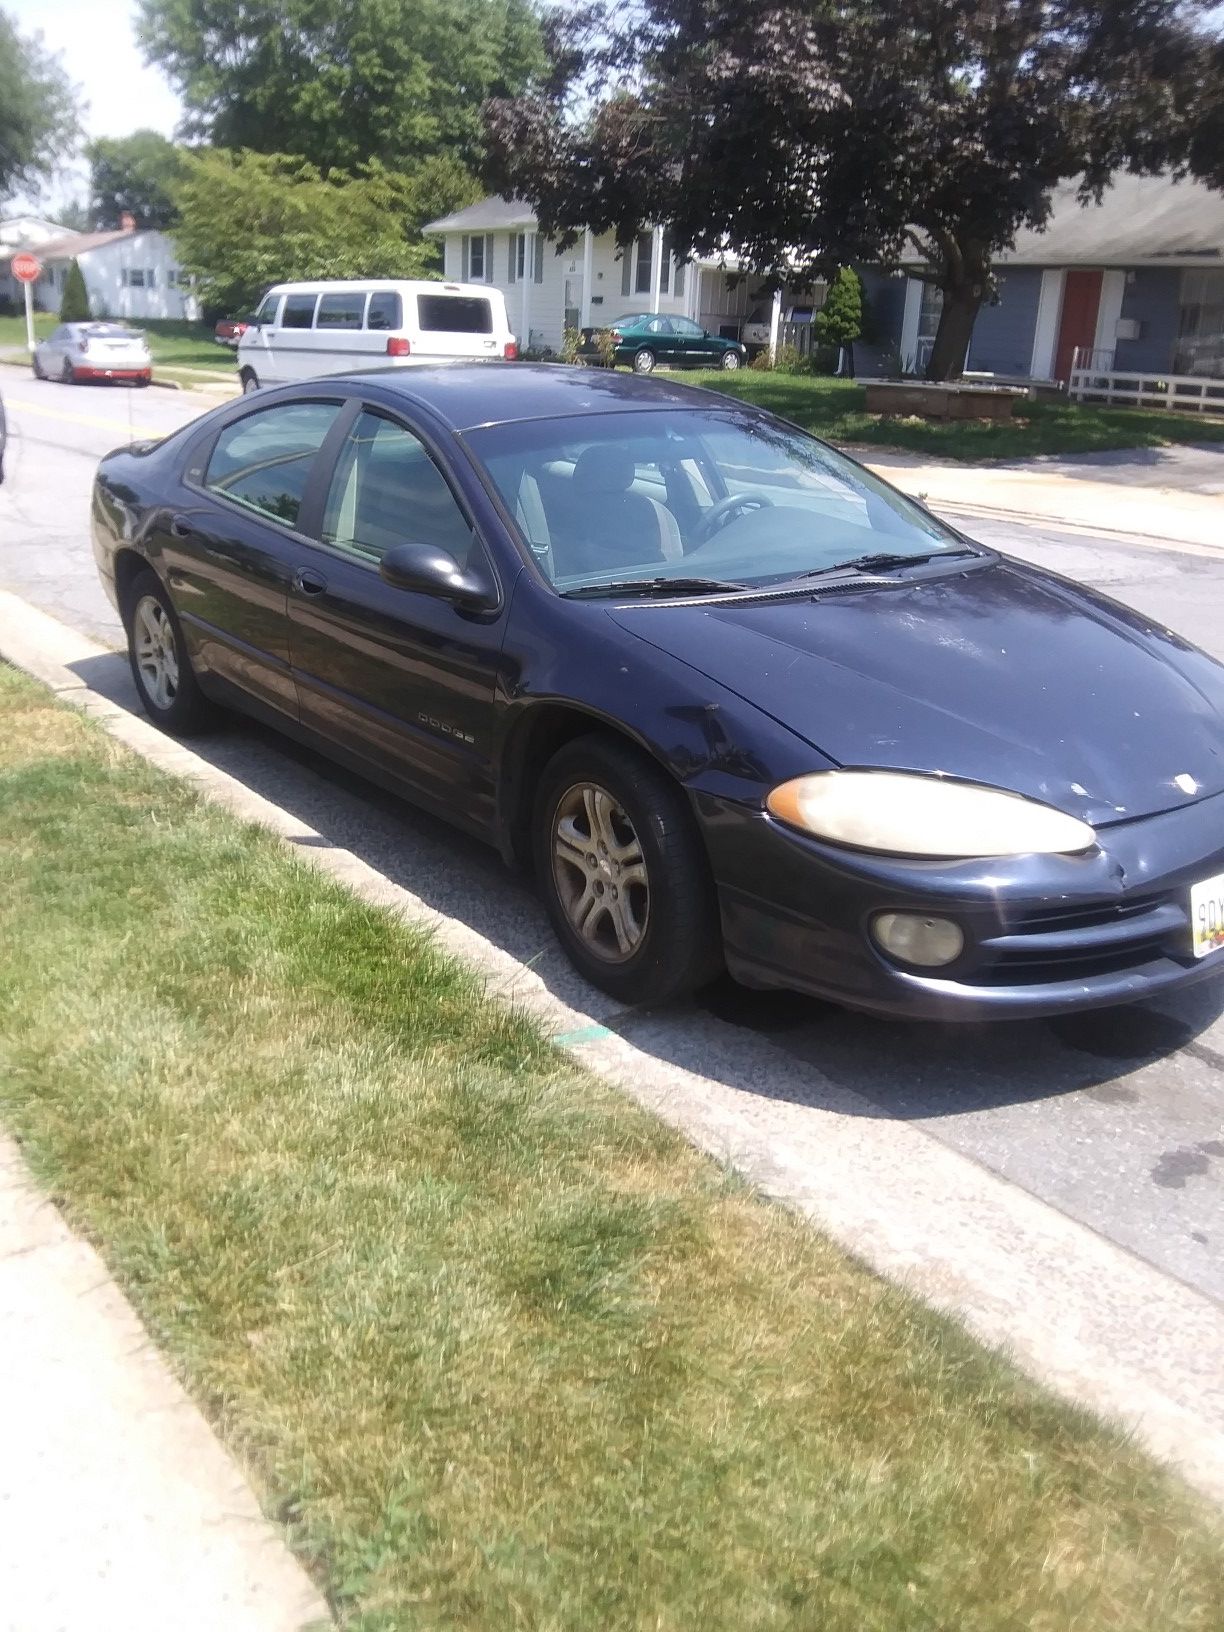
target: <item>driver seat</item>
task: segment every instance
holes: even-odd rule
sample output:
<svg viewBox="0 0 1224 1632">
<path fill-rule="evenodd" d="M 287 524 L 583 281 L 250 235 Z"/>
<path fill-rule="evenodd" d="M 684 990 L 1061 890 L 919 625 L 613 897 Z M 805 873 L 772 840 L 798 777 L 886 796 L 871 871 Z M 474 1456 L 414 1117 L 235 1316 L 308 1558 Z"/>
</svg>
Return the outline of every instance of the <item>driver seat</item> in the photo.
<svg viewBox="0 0 1224 1632">
<path fill-rule="evenodd" d="M 631 490 L 636 473 L 633 455 L 627 446 L 616 444 L 592 444 L 579 455 L 569 481 L 556 483 L 548 497 L 549 527 L 556 573 L 563 576 L 683 558 L 684 551 L 679 526 L 671 510 L 655 499 Z"/>
</svg>

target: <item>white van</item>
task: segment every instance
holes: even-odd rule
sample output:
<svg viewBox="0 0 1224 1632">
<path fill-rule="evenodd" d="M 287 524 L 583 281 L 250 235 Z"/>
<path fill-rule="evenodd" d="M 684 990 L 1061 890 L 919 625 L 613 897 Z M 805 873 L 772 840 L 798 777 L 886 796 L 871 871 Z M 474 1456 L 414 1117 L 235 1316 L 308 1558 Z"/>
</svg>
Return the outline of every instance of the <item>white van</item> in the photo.
<svg viewBox="0 0 1224 1632">
<path fill-rule="evenodd" d="M 355 280 L 283 283 L 270 289 L 238 342 L 239 373 L 244 391 L 357 369 L 448 361 L 518 357 L 517 342 L 510 330 L 503 294 L 490 286 L 430 281 Z"/>
</svg>

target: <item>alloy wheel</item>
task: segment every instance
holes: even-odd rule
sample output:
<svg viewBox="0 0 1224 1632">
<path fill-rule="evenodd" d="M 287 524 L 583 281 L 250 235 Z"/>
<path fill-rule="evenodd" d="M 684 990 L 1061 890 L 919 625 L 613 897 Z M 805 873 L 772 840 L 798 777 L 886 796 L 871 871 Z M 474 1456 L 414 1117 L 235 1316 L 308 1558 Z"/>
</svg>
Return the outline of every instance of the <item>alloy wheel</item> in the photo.
<svg viewBox="0 0 1224 1632">
<path fill-rule="evenodd" d="M 609 963 L 624 963 L 640 949 L 649 925 L 650 887 L 641 841 L 627 813 L 607 790 L 591 782 L 580 782 L 569 788 L 555 806 L 552 837 L 553 873 L 558 899 L 573 930 L 596 956 Z"/>
<path fill-rule="evenodd" d="M 153 596 L 145 596 L 137 604 L 133 618 L 133 640 L 137 667 L 150 702 L 159 710 L 169 709 L 173 703 L 179 690 L 179 661 L 173 628 L 164 607 Z"/>
</svg>

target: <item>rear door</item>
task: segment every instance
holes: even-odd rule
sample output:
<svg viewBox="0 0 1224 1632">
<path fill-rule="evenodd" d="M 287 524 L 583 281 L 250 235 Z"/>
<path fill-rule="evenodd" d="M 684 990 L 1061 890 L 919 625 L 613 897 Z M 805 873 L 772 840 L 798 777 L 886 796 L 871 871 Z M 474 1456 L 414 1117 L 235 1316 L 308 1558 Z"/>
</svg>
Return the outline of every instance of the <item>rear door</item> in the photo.
<svg viewBox="0 0 1224 1632">
<path fill-rule="evenodd" d="M 352 422 L 340 445 L 323 508 L 319 542 L 299 553 L 289 601 L 291 651 L 303 722 L 357 759 L 394 776 L 408 792 L 476 831 L 488 830 L 494 819 L 492 744 L 495 687 L 504 632 L 504 610 L 476 617 L 440 599 L 392 587 L 378 574 L 381 557 L 397 542 L 424 542 L 446 550 L 463 565 L 482 545 L 475 536 L 470 512 L 425 439 L 398 418 L 367 406 Z"/>
<path fill-rule="evenodd" d="M 416 307 L 417 334 L 412 337 L 412 356 L 424 358 L 488 358 L 501 356 L 508 336 L 499 298 L 489 294 L 447 289 L 440 285 L 436 290 L 422 291 L 407 297 L 407 303 Z M 405 314 L 406 325 L 411 329 L 410 315 Z"/>
<path fill-rule="evenodd" d="M 177 505 L 160 514 L 153 539 L 174 604 L 179 613 L 194 663 L 270 707 L 296 718 L 297 699 L 290 666 L 287 602 L 292 574 L 301 556 L 304 541 L 298 531 L 320 479 L 319 455 L 343 408 L 339 399 L 280 403 L 239 416 L 192 449 Z"/>
</svg>

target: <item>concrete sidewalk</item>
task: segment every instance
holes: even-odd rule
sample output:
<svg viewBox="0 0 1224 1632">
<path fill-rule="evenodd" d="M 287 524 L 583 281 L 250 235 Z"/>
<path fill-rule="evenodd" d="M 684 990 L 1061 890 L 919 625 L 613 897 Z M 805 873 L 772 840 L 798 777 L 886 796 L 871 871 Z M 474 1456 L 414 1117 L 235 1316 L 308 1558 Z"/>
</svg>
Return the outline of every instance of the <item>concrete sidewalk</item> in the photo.
<svg viewBox="0 0 1224 1632">
<path fill-rule="evenodd" d="M 985 465 L 926 460 L 917 455 L 873 449 L 854 450 L 867 466 L 906 492 L 922 498 L 933 508 L 996 516 L 1012 515 L 1065 528 L 1114 533 L 1122 537 L 1186 544 L 1224 554 L 1224 448 L 1162 448 L 1083 456 L 1079 459 L 1049 458 Z"/>
</svg>

